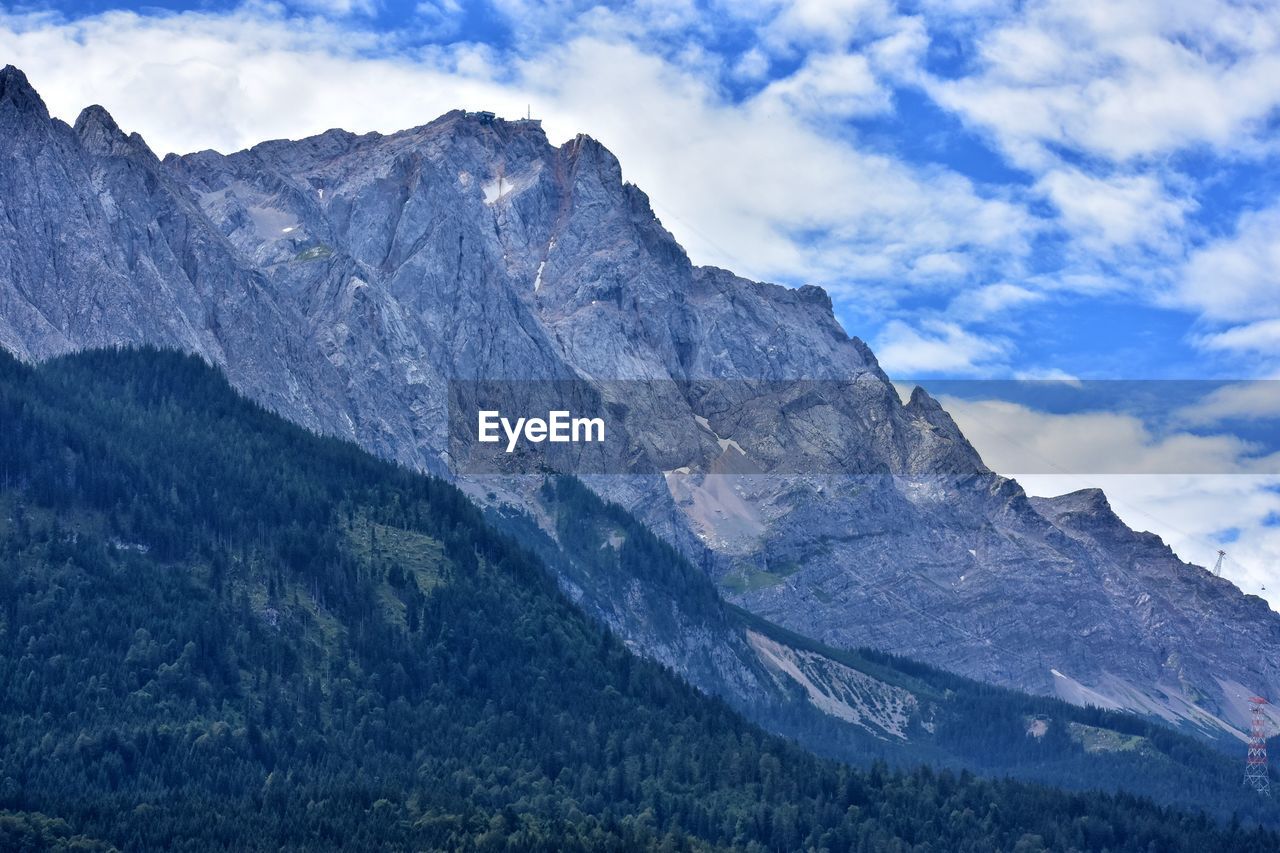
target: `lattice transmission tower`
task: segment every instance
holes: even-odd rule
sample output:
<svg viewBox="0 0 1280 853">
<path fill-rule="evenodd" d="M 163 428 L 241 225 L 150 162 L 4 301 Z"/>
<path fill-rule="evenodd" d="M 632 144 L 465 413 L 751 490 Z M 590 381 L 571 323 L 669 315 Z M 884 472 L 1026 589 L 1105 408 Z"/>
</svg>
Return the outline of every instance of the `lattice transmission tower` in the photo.
<svg viewBox="0 0 1280 853">
<path fill-rule="evenodd" d="M 1244 784 L 1269 797 L 1270 789 L 1266 740 L 1266 719 L 1262 707 L 1268 703 L 1266 699 L 1257 696 L 1250 698 L 1252 715 L 1251 720 L 1251 730 L 1245 767 Z"/>
</svg>

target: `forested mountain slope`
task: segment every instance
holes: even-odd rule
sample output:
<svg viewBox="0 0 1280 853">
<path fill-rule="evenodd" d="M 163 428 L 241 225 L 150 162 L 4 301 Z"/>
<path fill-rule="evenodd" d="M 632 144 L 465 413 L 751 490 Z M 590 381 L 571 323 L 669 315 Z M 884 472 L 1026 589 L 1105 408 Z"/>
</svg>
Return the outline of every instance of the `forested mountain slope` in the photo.
<svg viewBox="0 0 1280 853">
<path fill-rule="evenodd" d="M 828 647 L 722 601 L 710 579 L 620 506 L 604 502 L 580 481 L 564 476 L 547 479 L 532 503 L 536 517 L 513 505 L 490 506 L 485 514 L 494 526 L 512 534 L 542 557 L 573 601 L 629 644 L 706 684 L 718 673 L 737 673 L 741 689 L 723 689 L 722 696 L 766 728 L 789 736 L 818 753 L 864 766 L 877 759 L 907 769 L 922 764 L 1039 781 L 1068 788 L 1122 791 L 1149 796 L 1161 803 L 1205 810 L 1227 821 L 1234 814 L 1276 826 L 1280 811 L 1271 800 L 1241 793 L 1240 776 L 1244 744 L 1224 734 L 1211 744 L 1150 719 L 981 683 L 921 663 L 869 649 L 850 650 Z M 748 689 L 755 692 L 748 704 L 737 697 Z M 716 644 L 698 642 L 709 635 L 720 639 Z"/>
<path fill-rule="evenodd" d="M 338 441 L 315 437 L 244 400 L 199 359 L 151 351 L 85 353 L 31 368 L 0 354 L 0 821 L 0 845 L 15 848 L 246 850 L 418 848 L 496 850 L 646 849 L 895 850 L 1271 850 L 1275 835 L 1224 827 L 1127 797 L 1065 794 L 1036 786 L 931 772 L 856 771 L 811 755 L 759 730 L 593 626 L 558 592 L 547 570 L 517 543 L 486 528 L 479 511 L 452 486 L 393 466 Z"/>
</svg>

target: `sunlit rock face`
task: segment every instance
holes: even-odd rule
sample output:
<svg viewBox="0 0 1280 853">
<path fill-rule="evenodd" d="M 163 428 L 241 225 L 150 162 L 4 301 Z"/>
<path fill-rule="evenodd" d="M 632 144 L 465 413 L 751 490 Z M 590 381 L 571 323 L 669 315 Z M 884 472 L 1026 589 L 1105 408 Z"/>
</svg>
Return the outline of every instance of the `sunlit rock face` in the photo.
<svg viewBox="0 0 1280 853">
<path fill-rule="evenodd" d="M 158 160 L 138 135 L 128 135 L 98 106 L 85 110 L 73 127 L 51 117 L 20 71 L 7 67 L 0 79 L 0 344 L 27 360 L 87 347 L 147 342 L 195 351 L 222 368 L 243 392 L 309 428 L 341 436 L 409 465 L 449 476 L 447 389 L 451 379 L 573 380 L 597 384 L 606 397 L 625 380 L 674 381 L 682 391 L 614 400 L 615 427 L 632 436 L 633 474 L 584 471 L 591 488 L 627 507 L 709 573 L 731 601 L 832 646 L 876 646 L 997 683 L 1150 713 L 1204 727 L 1241 726 L 1245 696 L 1280 694 L 1280 619 L 1261 601 L 1178 559 L 1156 538 L 1124 528 L 1099 492 L 1031 500 L 1016 483 L 988 470 L 947 414 L 921 390 L 904 404 L 864 343 L 844 332 L 820 288 L 785 289 L 692 264 L 608 151 L 587 136 L 553 146 L 536 124 L 453 111 L 421 127 L 386 136 L 332 131 L 301 141 L 271 141 L 231 155 L 208 151 Z M 748 702 L 771 689 L 782 655 L 723 625 L 654 617 L 655 601 L 642 590 L 616 601 L 603 585 L 575 593 L 626 638 L 707 688 Z M 478 498 L 536 509 L 534 478 L 516 476 L 465 482 Z"/>
</svg>

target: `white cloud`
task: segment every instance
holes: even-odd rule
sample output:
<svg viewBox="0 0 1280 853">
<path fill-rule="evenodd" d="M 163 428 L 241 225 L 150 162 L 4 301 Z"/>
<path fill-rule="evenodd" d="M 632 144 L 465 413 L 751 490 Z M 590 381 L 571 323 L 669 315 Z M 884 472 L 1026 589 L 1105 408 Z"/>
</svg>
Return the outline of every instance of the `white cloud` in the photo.
<svg viewBox="0 0 1280 853">
<path fill-rule="evenodd" d="M 923 8 L 931 31 L 962 43 L 963 60 L 950 73 L 929 73 L 921 62 L 899 68 L 895 79 L 923 88 L 935 102 L 987 137 L 1010 164 L 1031 174 L 1036 191 L 1059 211 L 1054 224 L 1071 239 L 1055 277 L 1062 283 L 1099 278 L 1105 268 L 1115 289 L 1129 289 L 1137 298 L 1157 300 L 1167 292 L 1170 275 L 1199 237 L 1186 221 L 1200 185 L 1173 156 L 1187 151 L 1239 160 L 1275 156 L 1278 147 L 1269 125 L 1280 105 L 1280 5 L 1219 0 L 1121 0 L 1101 5 L 1065 0 L 1033 0 L 1029 3 L 982 9 L 985 19 L 965 23 L 931 3 Z M 1198 293 L 1181 307 L 1203 300 L 1218 308 L 1228 301 L 1197 283 Z M 1231 345 L 1231 337 L 1209 343 Z"/>
<path fill-rule="evenodd" d="M 740 104 L 725 103 L 712 84 L 628 45 L 582 38 L 549 60 L 526 63 L 526 79 L 618 154 L 629 178 L 649 192 L 660 215 L 695 258 L 761 278 L 801 279 L 829 285 L 838 299 L 853 282 L 872 281 L 898 287 L 919 257 L 959 250 L 1001 263 L 1024 254 L 1030 222 L 1026 211 L 1009 202 L 981 197 L 969 181 L 943 169 L 914 169 L 888 156 L 863 151 L 827 128 L 813 126 L 804 112 L 766 91 Z"/>
<path fill-rule="evenodd" d="M 455 34 L 459 28 L 465 11 L 459 0 L 420 0 L 415 8 L 418 25 L 424 27 L 434 38 L 444 38 Z"/>
<path fill-rule="evenodd" d="M 1075 169 L 1054 168 L 1039 178 L 1037 186 L 1060 211 L 1062 224 L 1077 236 L 1084 248 L 1091 252 L 1105 254 L 1114 246 L 1145 245 L 1172 249 L 1179 243 L 1176 235 L 1190 206 L 1188 201 L 1169 197 L 1160 182 L 1150 175 L 1126 175 L 1104 178 L 1093 177 Z"/>
<path fill-rule="evenodd" d="M 968 321 L 984 320 L 1016 308 L 1041 301 L 1047 297 L 1044 293 L 1030 290 L 1024 287 L 1006 282 L 1000 282 L 962 292 L 953 299 L 947 310 L 947 315 Z"/>
<path fill-rule="evenodd" d="M 740 79 L 752 81 L 758 81 L 763 79 L 767 76 L 770 66 L 770 62 L 766 53 L 758 48 L 752 48 L 742 54 L 734 68 L 734 74 Z"/>
<path fill-rule="evenodd" d="M 1280 370 L 1280 204 L 1241 215 L 1232 234 L 1208 243 L 1190 254 L 1178 279 L 1166 296 L 1167 304 L 1199 312 L 1206 329 L 1190 338 L 1193 344 L 1206 352 L 1219 353 L 1239 360 L 1251 376 Z"/>
<path fill-rule="evenodd" d="M 1251 135 L 1264 132 L 1262 122 L 1280 103 L 1280 90 L 1271 82 L 1280 78 L 1280 8 L 1272 4 L 1241 4 L 1209 0 L 1177 0 L 1165 3 L 1125 0 L 1098 6 L 1066 0 L 1041 0 L 1029 3 L 982 38 L 979 49 L 980 72 L 954 80 L 934 80 L 929 87 L 936 100 L 990 131 L 1016 161 L 1033 167 L 1051 158 L 1045 146 L 1060 145 L 1116 161 L 1161 154 L 1198 143 L 1224 150 L 1239 150 L 1251 144 Z"/>
<path fill-rule="evenodd" d="M 965 280 L 972 271 L 971 263 L 965 254 L 960 252 L 937 252 L 919 257 L 911 265 L 910 272 L 913 279 L 922 280 L 936 279 Z"/>
<path fill-rule="evenodd" d="M 361 130 L 391 131 L 417 124 L 450 108 L 498 103 L 515 113 L 516 99 L 491 80 L 483 52 L 465 48 L 433 53 L 414 63 L 389 51 L 386 38 L 321 19 L 286 18 L 265 8 L 247 7 L 227 15 L 188 13 L 159 17 L 114 12 L 70 23 L 47 17 L 0 17 L 0 53 L 25 70 L 55 116 L 71 121 L 86 104 L 103 103 L 126 129 L 139 131 L 158 153 L 215 148 L 232 151 L 265 139 L 302 136 L 342 125 Z"/>
<path fill-rule="evenodd" d="M 1176 297 L 1180 303 L 1200 310 L 1208 319 L 1224 321 L 1251 321 L 1280 317 L 1280 205 L 1266 209 L 1244 213 L 1239 219 L 1234 234 L 1210 243 L 1194 252 L 1187 262 Z"/>
<path fill-rule="evenodd" d="M 1091 475 L 1138 474 L 1206 475 L 1245 474 L 1280 476 L 1280 457 L 1231 434 L 1200 435 L 1187 432 L 1155 433 L 1141 417 L 1110 411 L 1085 411 L 1055 415 L 1003 400 L 964 400 L 946 396 L 944 403 L 970 440 L 979 447 L 985 461 L 995 470 L 1011 472 Z"/>
<path fill-rule="evenodd" d="M 775 4 L 776 11 L 762 28 L 763 42 L 776 50 L 785 52 L 798 47 L 810 47 L 843 49 L 860 36 L 879 31 L 897 16 L 891 4 L 885 0 L 794 0 L 794 2 Z"/>
<path fill-rule="evenodd" d="M 859 54 L 818 54 L 810 57 L 802 67 L 789 76 L 770 83 L 756 98 L 758 107 L 766 111 L 780 110 L 804 116 L 830 120 L 884 112 L 891 108 L 891 93 L 876 78 L 866 57 Z"/>
<path fill-rule="evenodd" d="M 1014 376 L 1015 380 L 1057 382 L 1076 388 L 1083 388 L 1083 383 L 1076 375 L 1058 368 L 1034 368 L 1015 371 Z"/>
<path fill-rule="evenodd" d="M 899 320 L 889 322 L 878 337 L 874 347 L 879 362 L 887 373 L 901 377 L 907 377 L 928 373 L 944 373 L 958 375 L 978 375 L 990 372 L 1007 358 L 1009 350 L 1008 342 L 983 338 L 967 331 L 956 324 L 934 319 L 926 319 L 917 328 Z"/>
<path fill-rule="evenodd" d="M 1179 409 L 1174 415 L 1178 422 L 1195 426 L 1212 425 L 1235 419 L 1250 421 L 1274 419 L 1280 419 L 1280 380 L 1270 379 L 1235 383 L 1218 387 L 1196 403 Z"/>
<path fill-rule="evenodd" d="M 591 0 L 493 0 L 493 8 L 508 27 L 513 38 L 526 54 L 564 43 L 584 34 L 625 38 L 646 38 L 655 49 L 667 48 L 669 56 L 687 48 L 696 51 L 698 36 L 708 33 L 712 23 L 693 0 L 641 0 L 627 4 L 604 4 Z"/>
<path fill-rule="evenodd" d="M 376 0 L 290 0 L 289 5 L 307 11 L 338 18 L 354 15 L 373 15 L 377 10 Z"/>
<path fill-rule="evenodd" d="M 893 21 L 884 34 L 866 46 L 865 51 L 876 71 L 887 79 L 918 81 L 920 74 L 919 70 L 928 50 L 930 41 L 923 17 L 901 17 Z"/>
<path fill-rule="evenodd" d="M 118 12 L 68 22 L 51 16 L 0 16 L 0 53 L 27 71 L 55 114 L 70 121 L 86 103 L 102 102 L 125 128 L 139 130 L 157 151 L 242 148 L 268 138 L 303 136 L 333 127 L 387 132 L 423 123 L 452 108 L 484 108 L 515 117 L 531 103 L 555 142 L 586 131 L 618 153 L 627 177 L 649 193 L 659 214 L 697 261 L 716 263 L 753 277 L 827 284 L 837 297 L 855 292 L 870 302 L 887 289 L 907 287 L 913 267 L 952 254 L 990 265 L 1017 267 L 1034 223 L 1024 208 L 1005 200 L 985 197 L 965 178 L 941 168 L 915 168 L 891 157 L 861 149 L 837 128 L 815 124 L 808 113 L 822 80 L 809 66 L 745 102 L 729 102 L 703 59 L 657 55 L 614 33 L 618 21 L 601 12 L 599 33 L 580 20 L 571 39 L 545 44 L 522 58 L 467 44 L 409 51 L 399 48 L 394 38 L 314 19 L 286 18 L 266 7 L 244 6 L 225 14 L 200 13 L 148 16 Z M 819 60 L 862 75 L 845 79 L 841 103 L 852 109 L 870 108 L 882 96 L 861 58 L 845 56 Z"/>
<path fill-rule="evenodd" d="M 1242 324 L 1220 332 L 1200 335 L 1193 339 L 1202 349 L 1238 353 L 1254 353 L 1263 354 L 1273 359 L 1280 350 L 1280 319 L 1271 319 L 1250 323 Z"/>
</svg>

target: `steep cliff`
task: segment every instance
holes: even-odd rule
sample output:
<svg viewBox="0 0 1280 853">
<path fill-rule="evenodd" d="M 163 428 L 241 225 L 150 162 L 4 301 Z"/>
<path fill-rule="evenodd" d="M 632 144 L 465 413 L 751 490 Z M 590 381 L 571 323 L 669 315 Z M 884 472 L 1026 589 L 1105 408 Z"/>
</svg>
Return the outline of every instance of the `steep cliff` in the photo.
<svg viewBox="0 0 1280 853">
<path fill-rule="evenodd" d="M 448 391 L 454 379 L 565 380 L 587 385 L 614 407 L 617 428 L 628 437 L 624 468 L 579 471 L 594 490 L 632 511 L 709 575 L 729 599 L 785 627 L 834 647 L 874 646 L 999 684 L 1152 714 L 1208 731 L 1240 728 L 1245 695 L 1280 693 L 1280 619 L 1261 601 L 1179 560 L 1157 541 L 1123 527 L 1097 495 L 1030 500 L 1016 483 L 988 470 L 945 411 L 920 389 L 904 404 L 866 346 L 841 328 L 823 291 L 758 283 L 692 264 L 608 151 L 587 136 L 553 146 L 536 123 L 454 111 L 424 126 L 389 135 L 331 132 L 299 141 L 271 141 L 229 156 L 209 151 L 157 160 L 140 137 L 123 133 L 100 106 L 87 108 L 73 128 L 51 117 L 21 72 L 9 67 L 0 81 L 0 345 L 32 361 L 86 347 L 144 342 L 179 347 L 214 362 L 247 394 L 306 427 L 350 438 L 380 455 L 435 473 L 455 475 L 448 440 Z M 615 586 L 577 581 L 579 595 L 625 637 L 712 690 L 745 701 L 782 659 L 766 645 L 677 622 L 684 639 L 659 638 L 649 614 L 618 606 Z M 526 512 L 549 535 L 555 530 L 537 502 L 540 477 L 461 477 L 461 484 L 480 500 Z"/>
</svg>

